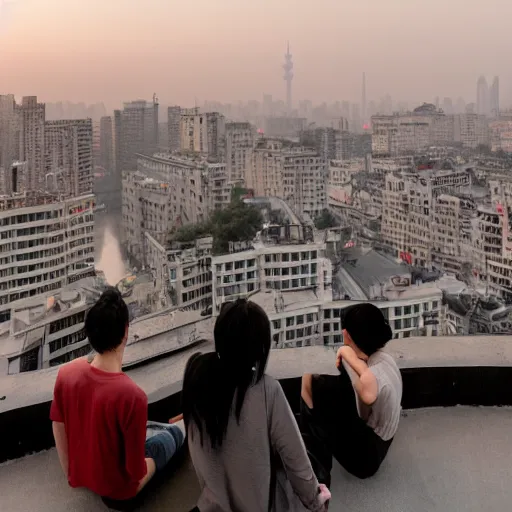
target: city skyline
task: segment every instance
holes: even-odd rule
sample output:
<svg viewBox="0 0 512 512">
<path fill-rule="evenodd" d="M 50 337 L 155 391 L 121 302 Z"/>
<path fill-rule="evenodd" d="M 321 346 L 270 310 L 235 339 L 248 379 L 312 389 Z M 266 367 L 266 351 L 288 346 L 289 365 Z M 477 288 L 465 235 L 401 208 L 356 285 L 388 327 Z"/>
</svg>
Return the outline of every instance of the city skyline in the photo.
<svg viewBox="0 0 512 512">
<path fill-rule="evenodd" d="M 67 2 L 60 0 L 20 0 L 8 3 L 9 18 L 0 32 L 2 82 L 1 93 L 31 94 L 37 82 L 39 98 L 46 103 L 61 100 L 92 102 L 104 101 L 111 110 L 124 101 L 150 96 L 157 91 L 162 104 L 195 105 L 195 99 L 229 101 L 260 99 L 266 92 L 285 102 L 286 89 L 282 79 L 282 54 L 288 39 L 293 50 L 295 76 L 293 82 L 294 108 L 300 99 L 308 98 L 316 102 L 343 100 L 359 102 L 361 97 L 361 73 L 366 72 L 368 100 L 375 100 L 387 94 L 402 101 L 432 101 L 436 97 L 464 97 L 467 102 L 475 102 L 475 84 L 478 77 L 499 75 L 503 85 L 511 81 L 512 77 L 506 66 L 506 47 L 499 41 L 510 7 L 503 0 L 492 0 L 485 11 L 457 0 L 437 11 L 438 0 L 431 2 L 429 11 L 421 11 L 421 26 L 435 24 L 437 31 L 449 34 L 450 47 L 444 38 L 429 38 L 428 44 L 410 44 L 420 36 L 418 16 L 419 1 L 404 4 L 398 0 L 367 6 L 351 1 L 340 4 L 326 0 L 312 6 L 284 0 L 277 6 L 268 0 L 241 7 L 232 0 L 219 0 L 214 6 L 202 1 L 190 5 L 152 0 L 142 12 L 138 2 L 113 0 L 104 6 L 95 0 Z M 487 36 L 473 39 L 466 38 L 466 27 L 493 25 Z M 193 20 L 196 36 L 192 38 L 188 23 L 176 23 L 176 17 L 180 20 Z M 504 86 L 501 95 L 505 107 L 512 98 Z"/>
</svg>

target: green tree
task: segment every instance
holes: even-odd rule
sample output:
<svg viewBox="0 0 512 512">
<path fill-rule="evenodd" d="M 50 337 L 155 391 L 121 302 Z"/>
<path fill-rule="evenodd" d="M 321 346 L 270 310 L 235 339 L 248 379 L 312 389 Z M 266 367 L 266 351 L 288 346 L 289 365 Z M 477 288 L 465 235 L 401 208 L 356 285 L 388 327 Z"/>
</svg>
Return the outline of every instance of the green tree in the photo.
<svg viewBox="0 0 512 512">
<path fill-rule="evenodd" d="M 328 209 L 324 209 L 320 215 L 314 220 L 315 226 L 317 229 L 321 230 L 333 227 L 335 227 L 337 224 L 336 218 L 334 216 Z"/>
</svg>

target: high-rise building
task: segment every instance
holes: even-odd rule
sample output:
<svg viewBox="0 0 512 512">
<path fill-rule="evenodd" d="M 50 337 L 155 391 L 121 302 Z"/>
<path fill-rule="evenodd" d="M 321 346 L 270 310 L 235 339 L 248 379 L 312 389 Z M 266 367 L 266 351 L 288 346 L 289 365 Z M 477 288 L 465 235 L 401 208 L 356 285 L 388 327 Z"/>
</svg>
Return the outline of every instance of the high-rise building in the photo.
<svg viewBox="0 0 512 512">
<path fill-rule="evenodd" d="M 285 64 L 283 65 L 284 73 L 284 79 L 286 83 L 286 110 L 287 115 L 292 115 L 292 81 L 294 76 L 293 71 L 293 66 L 292 55 L 290 52 L 289 42 L 287 48 L 287 52 L 285 55 Z"/>
<path fill-rule="evenodd" d="M 193 152 L 206 154 L 208 149 L 208 139 L 206 115 L 199 112 L 199 107 L 195 107 L 181 110 L 180 131 L 181 151 L 188 152 Z"/>
<path fill-rule="evenodd" d="M 137 159 L 136 154 L 144 154 L 151 155 L 158 151 L 158 113 L 159 105 L 155 96 L 152 102 L 147 102 L 143 100 L 139 100 L 125 103 L 123 111 L 115 111 L 114 115 L 115 121 L 116 149 L 115 153 L 118 158 L 115 165 L 119 166 L 118 172 L 130 170 L 135 170 L 137 166 Z"/>
<path fill-rule="evenodd" d="M 500 114 L 499 90 L 499 77 L 495 76 L 492 84 L 490 90 L 490 115 L 495 118 L 499 118 Z"/>
<path fill-rule="evenodd" d="M 256 196 L 275 196 L 283 199 L 300 215 L 307 214 L 313 219 L 319 215 L 327 206 L 326 188 L 328 171 L 325 159 L 314 149 L 305 148 L 301 146 L 273 139 L 261 139 L 257 141 L 254 151 L 252 169 L 247 181 L 247 187 L 253 189 Z"/>
<path fill-rule="evenodd" d="M 363 72 L 362 85 L 362 119 L 363 125 L 366 125 L 367 121 L 367 110 L 366 89 L 366 79 L 365 72 Z"/>
<path fill-rule="evenodd" d="M 113 118 L 109 116 L 101 117 L 100 124 L 100 166 L 104 168 L 108 172 L 114 172 L 114 141 Z"/>
<path fill-rule="evenodd" d="M 217 112 L 206 113 L 207 139 L 207 150 L 208 158 L 213 161 L 214 160 L 221 161 L 224 157 L 224 152 L 225 146 L 224 142 L 226 121 L 224 116 Z"/>
<path fill-rule="evenodd" d="M 225 149 L 226 166 L 228 181 L 232 183 L 244 183 L 249 186 L 247 178 L 251 170 L 252 162 L 252 154 L 254 143 L 254 130 L 251 124 L 246 122 L 230 123 L 226 124 L 226 134 L 225 138 L 226 142 Z"/>
<path fill-rule="evenodd" d="M 93 159 L 92 155 L 93 139 L 93 131 L 91 118 L 84 120 L 71 120 L 49 121 L 45 123 L 45 164 L 44 189 L 61 193 L 67 196 L 81 196 L 92 192 L 93 184 Z"/>
<path fill-rule="evenodd" d="M 461 142 L 464 148 L 475 148 L 481 145 L 490 146 L 490 136 L 487 116 L 473 113 L 467 113 L 456 116 L 454 121 L 454 138 L 456 142 Z"/>
<path fill-rule="evenodd" d="M 170 152 L 176 152 L 180 151 L 181 147 L 181 132 L 180 128 L 181 116 L 181 106 L 172 106 L 168 108 L 168 144 Z"/>
<path fill-rule="evenodd" d="M 38 192 L 29 192 L 0 199 L 0 225 L 1 241 L 0 248 L 2 269 L 0 292 L 0 323 L 10 319 L 13 302 L 39 295 L 47 295 L 83 277 L 94 273 L 94 195 L 88 195 L 59 201 L 56 196 Z"/>
<path fill-rule="evenodd" d="M 452 99 L 449 97 L 445 97 L 443 100 L 443 110 L 446 115 L 450 115 L 454 114 L 454 111 Z"/>
<path fill-rule="evenodd" d="M 19 148 L 19 159 L 27 164 L 26 170 L 27 174 L 27 186 L 29 190 L 44 190 L 45 173 L 45 104 L 37 102 L 37 97 L 31 96 L 22 98 L 21 105 L 16 105 L 15 109 L 18 115 L 18 120 L 20 129 Z"/>
<path fill-rule="evenodd" d="M 9 175 L 12 169 L 12 164 L 19 159 L 19 125 L 16 107 L 15 99 L 13 95 L 0 95 L 0 193 L 5 194 L 10 192 L 10 179 Z"/>
<path fill-rule="evenodd" d="M 454 120 L 453 116 L 446 115 L 432 104 L 424 104 L 411 112 L 386 116 L 372 116 L 372 154 L 377 155 L 383 155 L 396 156 L 403 153 L 422 149 L 433 144 L 448 144 L 454 141 L 455 137 Z"/>
<path fill-rule="evenodd" d="M 480 76 L 477 83 L 477 114 L 482 115 L 489 115 L 489 90 L 487 82 L 484 76 Z"/>
</svg>

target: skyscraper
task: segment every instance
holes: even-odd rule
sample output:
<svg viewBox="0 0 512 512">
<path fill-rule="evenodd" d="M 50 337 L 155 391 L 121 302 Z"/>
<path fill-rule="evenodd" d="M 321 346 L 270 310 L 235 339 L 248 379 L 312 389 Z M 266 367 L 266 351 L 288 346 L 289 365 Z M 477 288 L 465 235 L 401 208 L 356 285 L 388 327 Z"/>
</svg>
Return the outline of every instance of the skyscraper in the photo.
<svg viewBox="0 0 512 512">
<path fill-rule="evenodd" d="M 143 100 L 139 100 L 125 103 L 123 111 L 114 111 L 115 124 L 120 126 L 115 126 L 116 142 L 119 146 L 116 150 L 119 159 L 116 163 L 119 167 L 116 172 L 131 170 L 135 170 L 137 166 L 137 153 L 141 154 L 150 155 L 158 151 L 158 111 L 159 105 L 155 96 L 152 102 L 147 102 Z"/>
<path fill-rule="evenodd" d="M 490 90 L 490 113 L 492 117 L 497 118 L 499 117 L 500 108 L 499 103 L 499 77 L 495 76 L 492 84 Z"/>
<path fill-rule="evenodd" d="M 292 56 L 290 52 L 289 42 L 287 48 L 287 52 L 285 55 L 285 64 L 283 65 L 284 73 L 284 79 L 286 83 L 286 103 L 287 115 L 291 115 L 292 111 L 292 81 L 294 76 L 293 73 L 293 67 Z"/>
<path fill-rule="evenodd" d="M 363 72 L 362 83 L 362 120 L 363 124 L 366 124 L 368 120 L 367 119 L 367 112 L 366 91 L 366 83 L 365 72 Z"/>
<path fill-rule="evenodd" d="M 82 196 L 92 192 L 93 178 L 93 127 L 91 118 L 82 120 L 69 120 L 49 121 L 45 123 L 45 174 L 44 189 L 59 192 L 67 196 Z"/>
<path fill-rule="evenodd" d="M 22 104 L 15 107 L 20 125 L 19 152 L 20 161 L 26 161 L 27 183 L 28 190 L 36 190 L 44 188 L 44 182 L 45 178 L 44 174 L 45 130 L 45 104 L 37 102 L 37 97 L 34 96 L 22 97 Z"/>
<path fill-rule="evenodd" d="M 484 76 L 480 76 L 477 83 L 477 114 L 484 115 L 489 115 L 489 91 L 487 82 Z"/>
<path fill-rule="evenodd" d="M 113 119 L 109 116 L 103 116 L 100 121 L 100 165 L 108 172 L 114 172 L 114 142 Z"/>
<path fill-rule="evenodd" d="M 181 106 L 172 106 L 168 108 L 168 144 L 170 152 L 175 152 L 180 151 L 181 147 L 180 123 L 181 119 Z"/>
</svg>

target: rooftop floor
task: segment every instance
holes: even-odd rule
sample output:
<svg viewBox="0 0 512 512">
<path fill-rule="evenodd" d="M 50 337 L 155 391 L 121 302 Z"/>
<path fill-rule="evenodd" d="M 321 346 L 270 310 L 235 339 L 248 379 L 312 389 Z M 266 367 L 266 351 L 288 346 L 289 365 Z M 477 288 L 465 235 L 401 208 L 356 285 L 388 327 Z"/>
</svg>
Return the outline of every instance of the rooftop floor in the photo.
<svg viewBox="0 0 512 512">
<path fill-rule="evenodd" d="M 377 510 L 384 512 L 412 511 L 416 512 L 479 511 L 500 512 L 509 509 L 512 501 L 512 466 L 510 462 L 510 446 L 512 438 L 512 408 L 455 407 L 451 408 L 419 409 L 405 412 L 398 434 L 379 473 L 369 480 L 361 481 L 347 474 L 337 465 L 333 469 L 332 501 L 328 511 L 355 512 Z M 61 512 L 88 512 L 106 510 L 99 498 L 87 491 L 68 488 L 61 471 L 56 453 L 54 449 L 0 465 L 0 509 L 7 512 L 44 511 Z M 198 487 L 192 465 L 188 460 L 178 471 L 171 480 L 147 500 L 141 511 L 158 512 L 162 511 L 187 512 L 195 505 Z"/>
</svg>

